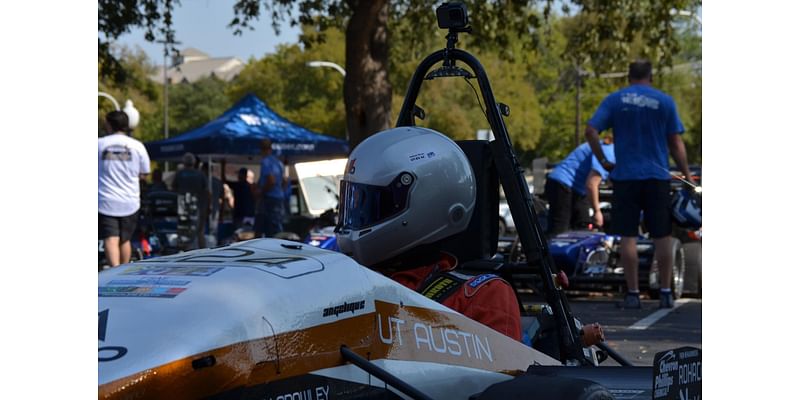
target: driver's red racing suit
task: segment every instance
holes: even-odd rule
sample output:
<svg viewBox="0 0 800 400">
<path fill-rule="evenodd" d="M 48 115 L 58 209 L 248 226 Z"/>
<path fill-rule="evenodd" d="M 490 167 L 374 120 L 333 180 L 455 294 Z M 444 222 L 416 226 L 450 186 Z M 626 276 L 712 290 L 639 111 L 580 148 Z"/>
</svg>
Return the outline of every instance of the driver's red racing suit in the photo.
<svg viewBox="0 0 800 400">
<path fill-rule="evenodd" d="M 510 284 L 498 276 L 491 274 L 468 276 L 454 272 L 458 260 L 450 254 L 442 253 L 439 260 L 433 264 L 391 274 L 393 280 L 475 320 L 518 341 L 521 340 L 521 323 L 519 307 L 514 291 Z"/>
</svg>

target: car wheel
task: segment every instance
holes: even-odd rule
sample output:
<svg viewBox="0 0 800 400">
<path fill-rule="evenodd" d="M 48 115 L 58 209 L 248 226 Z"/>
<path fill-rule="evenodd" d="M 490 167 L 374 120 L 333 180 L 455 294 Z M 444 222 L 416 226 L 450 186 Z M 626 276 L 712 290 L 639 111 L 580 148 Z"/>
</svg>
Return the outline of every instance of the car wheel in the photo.
<svg viewBox="0 0 800 400">
<path fill-rule="evenodd" d="M 684 283 L 684 295 L 690 294 L 694 297 L 701 297 L 702 291 L 702 246 L 701 242 L 689 242 L 683 244 L 684 253 L 686 264 L 686 269 Z"/>
</svg>

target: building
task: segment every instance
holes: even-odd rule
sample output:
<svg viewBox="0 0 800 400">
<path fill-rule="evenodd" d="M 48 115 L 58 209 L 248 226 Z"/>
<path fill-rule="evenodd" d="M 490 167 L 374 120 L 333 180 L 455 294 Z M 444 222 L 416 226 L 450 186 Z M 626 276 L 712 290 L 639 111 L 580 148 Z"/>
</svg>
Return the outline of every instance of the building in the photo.
<svg viewBox="0 0 800 400">
<path fill-rule="evenodd" d="M 237 76 L 244 67 L 244 62 L 235 57 L 211 57 L 207 54 L 191 47 L 181 51 L 179 55 L 172 58 L 172 65 L 167 71 L 167 76 L 171 84 L 184 83 L 192 83 L 204 78 L 212 76 L 223 81 L 230 81 Z M 153 80 L 162 84 L 164 80 L 163 65 L 156 74 L 149 76 Z"/>
</svg>

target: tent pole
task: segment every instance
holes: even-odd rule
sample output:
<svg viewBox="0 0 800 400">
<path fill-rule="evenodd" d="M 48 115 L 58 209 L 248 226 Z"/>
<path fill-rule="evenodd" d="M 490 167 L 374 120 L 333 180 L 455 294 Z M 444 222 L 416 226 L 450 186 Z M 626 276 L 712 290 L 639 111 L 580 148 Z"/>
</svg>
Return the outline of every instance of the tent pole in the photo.
<svg viewBox="0 0 800 400">
<path fill-rule="evenodd" d="M 217 200 L 213 198 L 213 186 L 212 188 L 213 181 L 212 177 L 213 177 L 213 168 L 211 156 L 210 154 L 208 157 L 208 178 L 207 176 L 208 181 L 209 197 L 206 226 L 209 227 L 209 233 L 212 235 L 216 235 L 211 230 L 211 224 L 210 224 L 212 216 L 211 211 L 213 208 L 211 202 Z"/>
<path fill-rule="evenodd" d="M 225 198 L 225 194 L 226 176 L 226 159 L 222 157 L 221 162 L 220 180 L 222 184 L 222 190 L 223 200 L 220 208 L 219 221 L 217 226 L 219 227 L 223 220 L 224 211 L 226 210 L 227 202 Z"/>
</svg>

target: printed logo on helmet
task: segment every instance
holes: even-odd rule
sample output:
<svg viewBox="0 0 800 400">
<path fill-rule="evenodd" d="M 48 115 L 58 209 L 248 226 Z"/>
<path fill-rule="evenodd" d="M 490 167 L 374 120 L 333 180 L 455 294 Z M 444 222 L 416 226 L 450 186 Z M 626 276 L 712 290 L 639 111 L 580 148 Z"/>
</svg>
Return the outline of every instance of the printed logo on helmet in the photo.
<svg viewBox="0 0 800 400">
<path fill-rule="evenodd" d="M 352 159 L 349 164 L 348 169 L 348 173 L 350 174 L 354 174 L 355 172 L 355 167 L 356 159 Z"/>
</svg>

